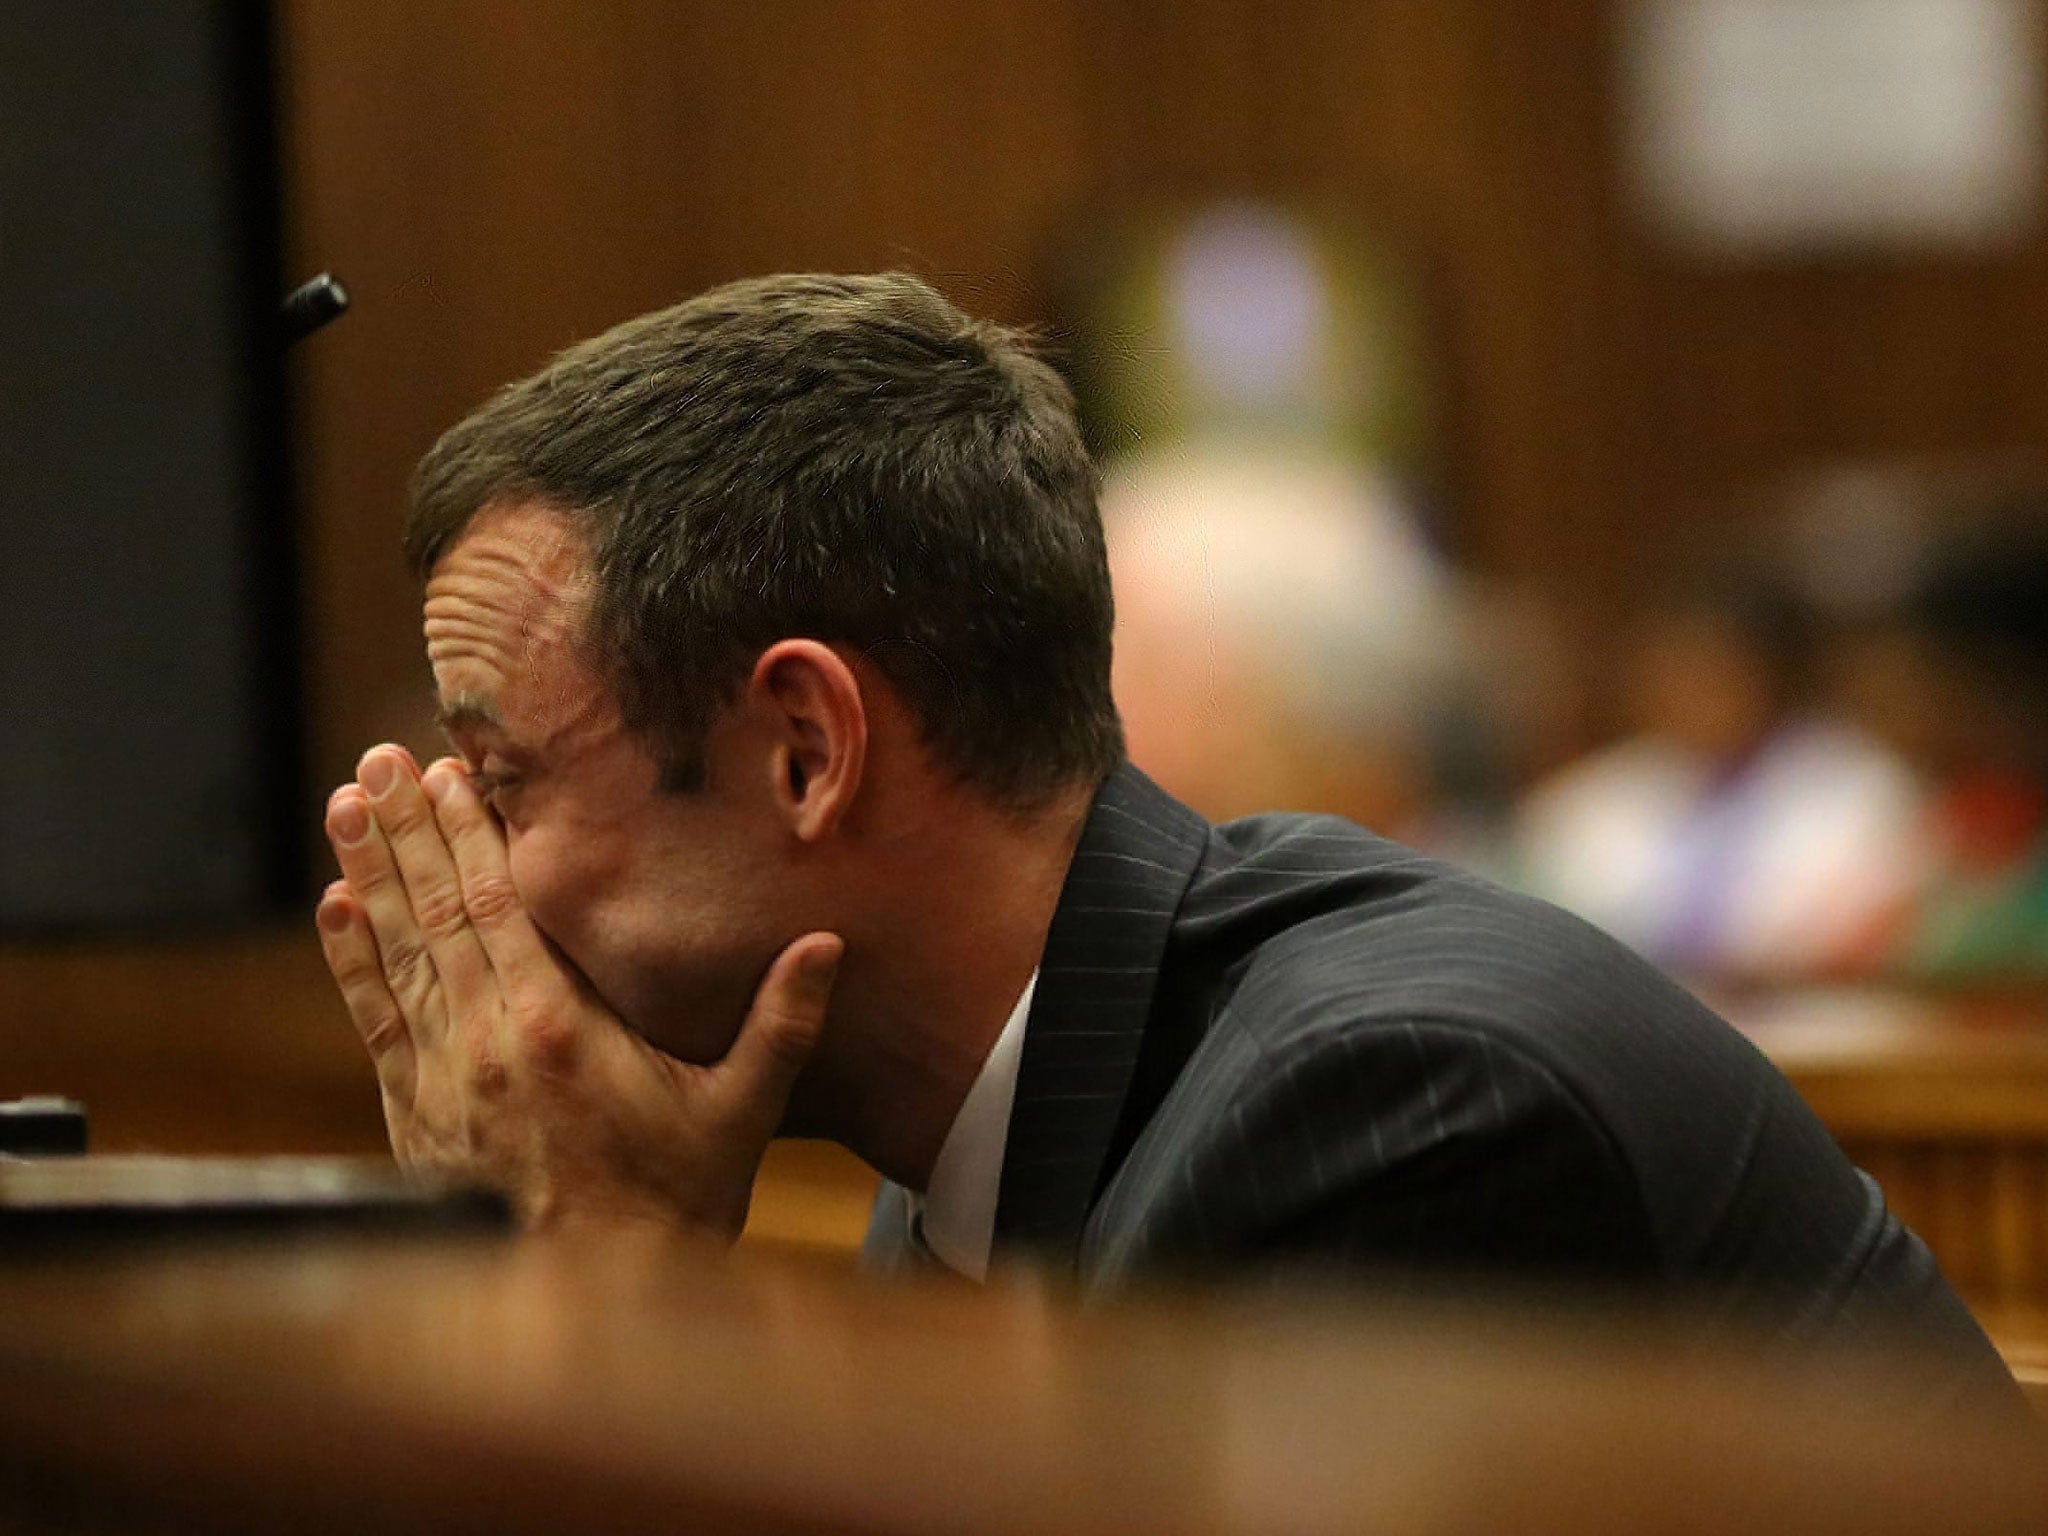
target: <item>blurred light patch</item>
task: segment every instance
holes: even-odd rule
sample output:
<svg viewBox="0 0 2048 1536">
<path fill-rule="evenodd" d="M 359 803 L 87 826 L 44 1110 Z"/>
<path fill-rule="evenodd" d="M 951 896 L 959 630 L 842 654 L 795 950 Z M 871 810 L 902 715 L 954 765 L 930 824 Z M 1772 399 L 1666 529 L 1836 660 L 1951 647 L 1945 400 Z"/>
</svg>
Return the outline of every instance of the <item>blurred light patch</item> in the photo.
<svg viewBox="0 0 2048 1536">
<path fill-rule="evenodd" d="M 1351 458 L 1390 480 L 1404 496 L 1427 508 L 1442 474 L 1434 395 L 1440 365 L 1434 321 L 1418 262 L 1398 237 L 1340 212 L 1236 199 L 1116 210 L 1077 229 L 1066 251 L 1063 304 L 1090 444 L 1106 459 L 1183 444 L 1227 441 Z"/>
<path fill-rule="evenodd" d="M 1321 414 L 1317 384 L 1332 311 L 1325 275 L 1304 230 L 1269 208 L 1230 204 L 1208 210 L 1193 221 L 1170 254 L 1168 280 L 1173 330 L 1193 385 L 1223 409 L 1254 415 L 1284 411 L 1311 421 Z"/>
<path fill-rule="evenodd" d="M 2009 243 L 2035 225 L 2044 163 L 2039 0 L 1634 0 L 1623 51 L 1627 176 L 1651 223 L 1678 243 L 1738 253 L 1822 251 L 1848 246 L 1981 247 Z"/>
</svg>

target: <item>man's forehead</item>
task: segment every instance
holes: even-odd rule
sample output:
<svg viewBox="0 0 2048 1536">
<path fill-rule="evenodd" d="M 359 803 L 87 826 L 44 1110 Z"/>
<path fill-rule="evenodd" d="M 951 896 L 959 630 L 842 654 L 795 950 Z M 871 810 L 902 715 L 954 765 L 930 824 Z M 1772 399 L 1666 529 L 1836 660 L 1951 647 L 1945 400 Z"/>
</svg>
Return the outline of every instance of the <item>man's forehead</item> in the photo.
<svg viewBox="0 0 2048 1536">
<path fill-rule="evenodd" d="M 443 654 L 476 649 L 499 652 L 508 661 L 512 652 L 575 641 L 582 629 L 591 585 L 581 543 L 559 512 L 522 507 L 481 512 L 459 539 L 437 560 L 425 586 L 423 618 L 430 659 L 438 661 Z"/>
<path fill-rule="evenodd" d="M 480 510 L 436 562 L 425 585 L 429 602 L 439 593 L 484 595 L 502 604 L 509 597 L 534 610 L 560 605 L 580 612 L 592 583 L 584 538 L 572 517 L 544 501 L 495 502 Z"/>
<path fill-rule="evenodd" d="M 440 724 L 452 735 L 510 732 L 512 714 L 527 732 L 547 732 L 587 706 L 588 680 L 580 661 L 581 633 L 589 588 L 582 542 L 569 518 L 546 505 L 530 503 L 494 505 L 479 513 L 436 563 L 425 586 L 424 625 L 427 654 L 436 678 Z"/>
</svg>

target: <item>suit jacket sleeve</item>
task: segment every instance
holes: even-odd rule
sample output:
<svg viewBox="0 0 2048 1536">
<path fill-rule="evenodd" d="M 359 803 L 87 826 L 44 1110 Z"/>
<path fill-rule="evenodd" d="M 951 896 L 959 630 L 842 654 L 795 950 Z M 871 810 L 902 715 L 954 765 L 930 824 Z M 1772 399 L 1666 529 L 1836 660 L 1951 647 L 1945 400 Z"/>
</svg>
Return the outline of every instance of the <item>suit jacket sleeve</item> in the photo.
<svg viewBox="0 0 2048 1536">
<path fill-rule="evenodd" d="M 1159 1259 L 1239 1267 L 1249 1261 L 1331 1261 L 1354 1267 L 1525 1275 L 1533 1279 L 1656 1273 L 1656 1245 L 1634 1176 L 1604 1126 L 1546 1066 L 1496 1039 L 1459 1025 L 1414 1021 L 1321 1031 L 1256 1059 L 1232 1080 L 1178 1084 L 1189 1092 L 1155 1131 L 1189 1126 L 1165 1199 L 1144 1224 Z"/>
</svg>

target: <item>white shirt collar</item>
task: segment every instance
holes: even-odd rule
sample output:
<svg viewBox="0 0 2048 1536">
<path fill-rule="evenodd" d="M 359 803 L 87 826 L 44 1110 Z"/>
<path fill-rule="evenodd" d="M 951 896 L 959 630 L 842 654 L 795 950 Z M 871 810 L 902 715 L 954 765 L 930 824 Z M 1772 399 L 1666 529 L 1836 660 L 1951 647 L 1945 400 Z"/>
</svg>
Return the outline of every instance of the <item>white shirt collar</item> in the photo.
<svg viewBox="0 0 2048 1536">
<path fill-rule="evenodd" d="M 987 1277 L 1005 1147 L 1029 1010 L 1038 977 L 1035 969 L 961 1105 L 937 1157 L 925 1196 L 911 1199 L 912 1218 L 920 1222 L 924 1241 L 938 1259 L 953 1271 L 979 1282 Z"/>
</svg>

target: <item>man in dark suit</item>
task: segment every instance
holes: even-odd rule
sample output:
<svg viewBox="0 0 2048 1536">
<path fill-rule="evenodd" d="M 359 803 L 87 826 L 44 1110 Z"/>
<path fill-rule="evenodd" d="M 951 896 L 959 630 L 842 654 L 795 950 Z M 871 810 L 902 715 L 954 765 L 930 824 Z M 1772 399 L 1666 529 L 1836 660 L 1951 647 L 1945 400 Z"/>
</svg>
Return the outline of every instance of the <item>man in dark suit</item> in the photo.
<svg viewBox="0 0 2048 1536">
<path fill-rule="evenodd" d="M 583 343 L 451 429 L 420 467 L 407 534 L 444 723 L 460 754 L 422 770 L 398 747 L 374 748 L 329 804 L 328 827 L 342 870 L 318 913 L 327 957 L 375 1063 L 398 1157 L 502 1183 L 535 1223 L 663 1222 L 728 1239 L 739 1231 L 763 1147 L 777 1128 L 838 1138 L 892 1179 L 875 1247 L 915 1245 L 970 1275 L 1009 1255 L 1107 1285 L 1159 1271 L 1233 1271 L 1281 1262 L 1603 1282 L 1776 1308 L 1801 1327 L 1882 1312 L 1986 1349 L 1926 1257 L 1758 1055 L 1674 986 L 1584 926 L 1333 822 L 1272 817 L 1213 830 L 1124 764 L 1109 682 L 1111 607 L 1093 477 L 1064 386 L 1012 333 L 968 319 L 913 278 L 782 278 L 732 285 Z"/>
</svg>

